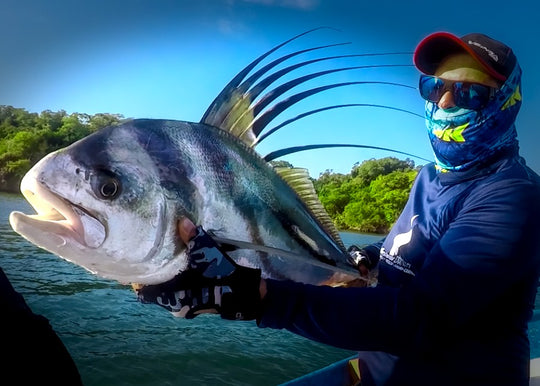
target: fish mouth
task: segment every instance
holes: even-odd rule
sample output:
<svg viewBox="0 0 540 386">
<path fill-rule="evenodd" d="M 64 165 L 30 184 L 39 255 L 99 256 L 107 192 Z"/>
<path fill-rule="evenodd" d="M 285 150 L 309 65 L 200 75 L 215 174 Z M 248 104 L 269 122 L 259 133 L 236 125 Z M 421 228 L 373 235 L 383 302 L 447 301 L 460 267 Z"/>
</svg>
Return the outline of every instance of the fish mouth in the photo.
<svg viewBox="0 0 540 386">
<path fill-rule="evenodd" d="M 97 218 L 91 215 L 88 211 L 59 194 L 48 189 L 45 184 L 34 179 L 25 177 L 21 183 L 21 191 L 24 197 L 35 210 L 37 214 L 29 215 L 19 212 L 11 212 L 9 221 L 15 231 L 36 244 L 54 253 L 71 240 L 82 246 L 94 249 L 102 245 L 106 237 L 106 228 Z"/>
</svg>

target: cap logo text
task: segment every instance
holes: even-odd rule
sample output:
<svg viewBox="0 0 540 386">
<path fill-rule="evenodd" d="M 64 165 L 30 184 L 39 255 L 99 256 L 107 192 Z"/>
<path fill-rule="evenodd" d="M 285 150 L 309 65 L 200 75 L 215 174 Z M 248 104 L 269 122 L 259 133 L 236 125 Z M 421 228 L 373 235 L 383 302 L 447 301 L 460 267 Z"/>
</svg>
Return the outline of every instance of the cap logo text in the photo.
<svg viewBox="0 0 540 386">
<path fill-rule="evenodd" d="M 468 43 L 470 45 L 474 45 L 486 51 L 491 58 L 495 61 L 498 62 L 499 60 L 498 55 L 486 47 L 477 42 L 476 42 L 469 40 Z"/>
</svg>

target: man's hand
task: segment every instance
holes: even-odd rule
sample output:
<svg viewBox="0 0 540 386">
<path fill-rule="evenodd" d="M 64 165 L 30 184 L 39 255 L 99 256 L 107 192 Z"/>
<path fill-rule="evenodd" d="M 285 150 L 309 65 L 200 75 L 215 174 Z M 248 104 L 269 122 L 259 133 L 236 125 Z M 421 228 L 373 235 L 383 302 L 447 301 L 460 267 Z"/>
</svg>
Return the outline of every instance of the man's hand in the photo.
<svg viewBox="0 0 540 386">
<path fill-rule="evenodd" d="M 214 281 L 202 277 L 198 272 L 191 270 L 187 270 L 177 275 L 170 281 L 156 285 L 150 285 L 139 287 L 134 287 L 140 302 L 158 304 L 169 311 L 176 316 L 191 319 L 202 313 L 219 313 L 221 301 L 221 295 L 222 287 L 215 285 Z"/>
<path fill-rule="evenodd" d="M 360 248 L 355 245 L 351 245 L 348 249 L 349 256 L 351 261 L 357 268 L 359 272 L 362 277 L 367 277 L 369 273 L 369 270 L 373 268 L 373 265 L 371 261 L 367 252 Z"/>
<path fill-rule="evenodd" d="M 183 218 L 178 225 L 179 236 L 188 247 L 188 269 L 180 273 L 168 282 L 157 285 L 150 285 L 135 289 L 142 303 L 155 303 L 172 312 L 175 316 L 184 317 L 190 319 L 202 313 L 220 313 L 223 319 L 240 320 L 251 320 L 256 318 L 260 307 L 261 299 L 260 291 L 261 281 L 261 270 L 238 266 L 201 227 L 196 227 L 190 220 Z"/>
</svg>

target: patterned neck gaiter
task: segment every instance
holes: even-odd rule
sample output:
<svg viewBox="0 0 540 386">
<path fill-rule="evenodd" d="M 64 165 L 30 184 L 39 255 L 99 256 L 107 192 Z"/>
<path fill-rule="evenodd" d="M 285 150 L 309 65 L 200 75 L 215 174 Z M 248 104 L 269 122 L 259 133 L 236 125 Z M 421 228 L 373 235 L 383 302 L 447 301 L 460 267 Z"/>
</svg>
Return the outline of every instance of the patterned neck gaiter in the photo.
<svg viewBox="0 0 540 386">
<path fill-rule="evenodd" d="M 442 172 L 449 171 L 466 170 L 486 160 L 502 149 L 508 148 L 517 145 L 517 135 L 514 123 L 521 104 L 521 70 L 517 62 L 515 68 L 505 82 L 486 106 L 480 110 L 473 110 L 456 107 L 448 110 L 441 109 L 434 103 L 427 101 L 425 107 L 425 115 L 429 138 L 434 152 L 437 170 Z"/>
</svg>

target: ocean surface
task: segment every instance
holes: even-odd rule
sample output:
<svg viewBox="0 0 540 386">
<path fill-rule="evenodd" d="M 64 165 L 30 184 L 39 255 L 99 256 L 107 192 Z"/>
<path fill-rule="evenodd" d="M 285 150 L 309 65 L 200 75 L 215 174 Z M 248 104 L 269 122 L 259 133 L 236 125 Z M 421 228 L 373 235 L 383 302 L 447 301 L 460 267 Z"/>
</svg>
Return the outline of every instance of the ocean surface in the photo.
<svg viewBox="0 0 540 386">
<path fill-rule="evenodd" d="M 352 351 L 338 349 L 311 341 L 281 330 L 258 329 L 253 322 L 229 322 L 212 315 L 203 315 L 191 320 L 177 319 L 158 306 L 139 304 L 131 288 L 108 280 L 101 279 L 78 267 L 32 245 L 14 232 L 8 222 L 9 212 L 16 210 L 32 214 L 32 209 L 21 196 L 0 193 L 0 265 L 17 291 L 21 293 L 35 313 L 46 316 L 74 358 L 86 386 L 155 385 L 277 385 L 352 355 Z M 532 350 L 531 357 L 540 357 L 540 296 L 537 296 L 535 313 L 529 329 Z M 378 240 L 380 236 L 349 233 L 341 233 L 345 244 L 363 244 Z"/>
</svg>

